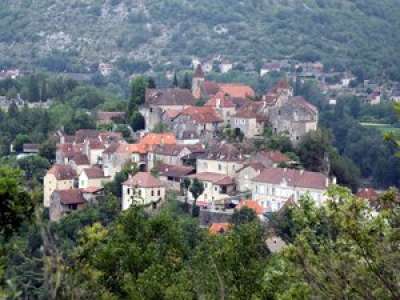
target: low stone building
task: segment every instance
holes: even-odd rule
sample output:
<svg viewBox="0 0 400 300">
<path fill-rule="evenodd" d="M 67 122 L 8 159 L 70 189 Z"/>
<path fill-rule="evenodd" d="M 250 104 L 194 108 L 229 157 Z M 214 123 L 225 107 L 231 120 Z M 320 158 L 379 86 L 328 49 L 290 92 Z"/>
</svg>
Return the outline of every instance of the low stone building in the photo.
<svg viewBox="0 0 400 300">
<path fill-rule="evenodd" d="M 177 145 L 169 144 L 162 145 L 158 145 L 154 146 L 152 150 L 149 151 L 148 156 L 148 167 L 150 170 L 154 167 L 156 163 L 161 163 L 180 166 L 186 165 L 190 165 L 195 166 L 197 157 L 198 157 L 205 153 L 205 149 L 203 145 L 199 144 L 192 145 L 188 145 L 176 144 Z"/>
<path fill-rule="evenodd" d="M 197 178 L 204 186 L 204 190 L 197 200 L 197 205 L 205 207 L 219 207 L 223 208 L 225 206 L 225 202 L 235 193 L 235 183 L 232 177 L 215 173 L 206 172 L 202 173 L 197 173 L 188 177 L 192 179 Z M 189 191 L 188 195 L 189 200 L 194 201 L 193 196 Z"/>
<path fill-rule="evenodd" d="M 265 102 L 250 102 L 239 110 L 236 114 L 232 116 L 231 121 L 231 127 L 239 130 L 243 133 L 245 137 L 250 138 L 263 134 L 264 127 L 266 126 L 268 119 L 264 112 L 265 106 Z"/>
<path fill-rule="evenodd" d="M 105 176 L 104 172 L 101 168 L 97 167 L 91 167 L 89 168 L 83 169 L 79 177 L 79 188 L 83 189 L 90 188 L 101 188 L 105 185 L 104 184 L 110 181 L 111 181 L 111 177 L 109 177 Z"/>
<path fill-rule="evenodd" d="M 66 190 L 73 189 L 77 178 L 77 174 L 75 170 L 71 166 L 67 165 L 62 165 L 54 164 L 44 177 L 44 181 L 43 194 L 44 198 L 43 200 L 43 204 L 46 208 L 50 207 L 50 200 L 52 193 L 56 190 Z"/>
<path fill-rule="evenodd" d="M 89 204 L 96 203 L 100 197 L 104 195 L 103 189 L 96 189 L 92 188 L 90 189 L 77 189 L 61 190 L 57 190 L 52 193 L 51 199 L 51 203 L 49 211 L 50 219 L 52 221 L 57 221 L 69 214 L 75 211 L 80 210 L 84 208 Z"/>
<path fill-rule="evenodd" d="M 166 188 L 170 190 L 181 191 L 181 184 L 185 178 L 195 173 L 195 169 L 189 166 L 181 166 L 165 164 L 159 164 L 156 168 L 157 173 L 158 171 L 159 178 L 164 184 Z"/>
<path fill-rule="evenodd" d="M 214 108 L 210 107 L 197 107 L 193 106 L 185 109 L 180 112 L 173 120 L 171 126 L 172 131 L 176 134 L 177 138 L 180 139 L 182 134 L 189 131 L 193 132 L 197 135 L 203 140 L 211 139 L 217 134 L 218 129 L 222 128 L 223 123 L 223 119 L 217 114 Z"/>
<path fill-rule="evenodd" d="M 270 108 L 269 113 L 269 122 L 274 133 L 281 133 L 288 134 L 291 141 L 296 145 L 306 133 L 317 130 L 318 122 L 318 109 L 313 105 L 308 102 L 302 97 L 293 97 L 277 106 Z"/>
<path fill-rule="evenodd" d="M 205 155 L 197 159 L 197 165 L 196 169 L 198 173 L 215 173 L 232 177 L 235 177 L 237 171 L 241 169 L 244 165 L 248 157 L 240 150 L 231 144 L 223 143 L 224 144 L 213 145 L 207 150 Z"/>
<path fill-rule="evenodd" d="M 131 176 L 123 183 L 122 188 L 122 210 L 125 210 L 132 206 L 148 206 L 157 207 L 161 202 L 165 200 L 165 194 L 166 190 L 164 184 L 158 179 L 153 176 L 147 172 L 139 172 L 133 176 Z"/>
</svg>

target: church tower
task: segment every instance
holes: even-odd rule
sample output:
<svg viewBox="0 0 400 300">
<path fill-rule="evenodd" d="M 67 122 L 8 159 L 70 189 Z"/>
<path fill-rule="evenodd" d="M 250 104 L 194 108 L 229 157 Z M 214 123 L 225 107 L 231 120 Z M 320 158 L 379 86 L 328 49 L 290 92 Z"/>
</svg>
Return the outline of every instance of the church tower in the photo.
<svg viewBox="0 0 400 300">
<path fill-rule="evenodd" d="M 205 78 L 204 73 L 202 69 L 201 64 L 198 64 L 194 73 L 192 80 L 192 94 L 197 98 L 199 98 L 201 95 L 201 87 L 202 87 L 205 80 Z"/>
</svg>

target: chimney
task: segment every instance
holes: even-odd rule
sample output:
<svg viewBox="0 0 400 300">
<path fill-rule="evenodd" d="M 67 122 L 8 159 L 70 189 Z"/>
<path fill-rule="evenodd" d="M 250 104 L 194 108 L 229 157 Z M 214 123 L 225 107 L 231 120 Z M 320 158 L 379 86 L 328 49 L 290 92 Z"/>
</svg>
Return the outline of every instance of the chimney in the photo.
<svg viewBox="0 0 400 300">
<path fill-rule="evenodd" d="M 303 175 L 304 173 L 304 169 L 301 169 L 300 171 L 300 175 Z"/>
<path fill-rule="evenodd" d="M 326 177 L 325 182 L 325 186 L 328 187 L 329 187 L 329 182 L 330 184 L 329 180 L 330 182 L 329 177 Z"/>
</svg>

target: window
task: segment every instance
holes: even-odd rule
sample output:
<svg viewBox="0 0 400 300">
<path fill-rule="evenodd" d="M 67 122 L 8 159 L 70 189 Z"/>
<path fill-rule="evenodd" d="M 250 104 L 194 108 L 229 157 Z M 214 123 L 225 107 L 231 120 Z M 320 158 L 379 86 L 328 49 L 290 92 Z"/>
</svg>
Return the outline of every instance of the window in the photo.
<svg viewBox="0 0 400 300">
<path fill-rule="evenodd" d="M 275 189 L 276 188 L 272 187 L 272 195 L 275 195 Z"/>
<path fill-rule="evenodd" d="M 218 170 L 222 171 L 220 170 L 222 170 L 222 165 L 220 164 L 218 164 Z"/>
<path fill-rule="evenodd" d="M 154 196 L 154 190 L 151 190 L 151 196 Z"/>
<path fill-rule="evenodd" d="M 216 191 L 218 191 L 218 187 L 216 185 L 214 188 L 214 191 L 218 192 Z"/>
<path fill-rule="evenodd" d="M 139 197 L 143 196 L 142 195 L 142 193 L 140 189 L 139 188 L 138 193 Z"/>
<path fill-rule="evenodd" d="M 159 189 L 157 192 L 157 196 L 160 196 L 161 195 L 161 191 Z"/>
</svg>

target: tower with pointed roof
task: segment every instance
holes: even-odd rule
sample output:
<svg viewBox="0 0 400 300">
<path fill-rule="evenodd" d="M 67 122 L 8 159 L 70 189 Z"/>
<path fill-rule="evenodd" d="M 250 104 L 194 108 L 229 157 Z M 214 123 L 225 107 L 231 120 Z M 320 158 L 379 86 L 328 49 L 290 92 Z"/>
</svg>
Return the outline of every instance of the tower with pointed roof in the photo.
<svg viewBox="0 0 400 300">
<path fill-rule="evenodd" d="M 201 66 L 201 64 L 198 64 L 194 73 L 192 81 L 192 92 L 194 96 L 197 94 L 199 94 L 199 92 L 205 80 L 205 76 Z"/>
</svg>

